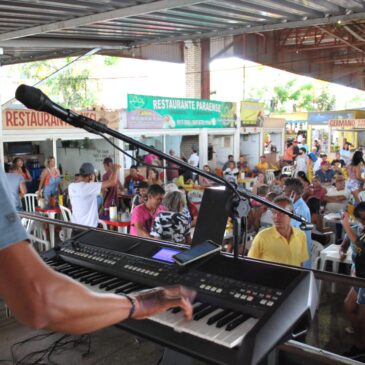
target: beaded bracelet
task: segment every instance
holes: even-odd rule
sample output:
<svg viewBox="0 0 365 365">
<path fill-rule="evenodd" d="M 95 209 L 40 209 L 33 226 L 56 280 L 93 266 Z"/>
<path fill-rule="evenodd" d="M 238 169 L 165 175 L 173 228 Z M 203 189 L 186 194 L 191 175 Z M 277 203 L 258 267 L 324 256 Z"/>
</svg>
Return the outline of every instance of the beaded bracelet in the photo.
<svg viewBox="0 0 365 365">
<path fill-rule="evenodd" d="M 136 308 L 135 303 L 136 302 L 135 298 L 132 297 L 128 295 L 124 295 L 129 301 L 131 304 L 131 306 L 128 317 L 127 319 L 131 319 L 134 313 Z"/>
</svg>

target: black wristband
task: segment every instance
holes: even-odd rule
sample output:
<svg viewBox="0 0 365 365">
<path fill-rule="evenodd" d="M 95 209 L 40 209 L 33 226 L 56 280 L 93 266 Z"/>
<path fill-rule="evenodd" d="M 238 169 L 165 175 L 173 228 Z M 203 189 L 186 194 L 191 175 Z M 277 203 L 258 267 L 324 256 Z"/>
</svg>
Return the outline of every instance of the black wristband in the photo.
<svg viewBox="0 0 365 365">
<path fill-rule="evenodd" d="M 128 295 L 124 295 L 129 301 L 131 305 L 131 306 L 128 317 L 127 318 L 127 319 L 131 319 L 135 311 L 135 298 L 132 297 Z"/>
</svg>

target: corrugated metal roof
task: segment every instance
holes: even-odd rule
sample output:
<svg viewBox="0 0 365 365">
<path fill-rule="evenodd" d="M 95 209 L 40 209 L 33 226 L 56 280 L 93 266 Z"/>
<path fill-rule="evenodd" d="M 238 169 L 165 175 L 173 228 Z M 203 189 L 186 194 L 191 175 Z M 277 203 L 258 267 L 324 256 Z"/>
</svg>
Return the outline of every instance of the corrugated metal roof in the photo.
<svg viewBox="0 0 365 365">
<path fill-rule="evenodd" d="M 0 47 L 4 48 L 4 53 L 0 58 L 2 64 L 9 64 L 38 59 L 51 58 L 73 54 L 80 54 L 91 48 L 102 48 L 103 52 L 155 43 L 174 42 L 186 39 L 268 31 L 276 29 L 300 27 L 333 23 L 340 19 L 344 21 L 365 19 L 364 0 L 230 0 L 226 1 L 214 0 L 203 1 L 181 0 L 161 0 L 157 1 L 145 0 L 134 1 L 130 0 L 63 0 L 59 1 L 47 0 L 5 0 L 0 2 Z"/>
</svg>

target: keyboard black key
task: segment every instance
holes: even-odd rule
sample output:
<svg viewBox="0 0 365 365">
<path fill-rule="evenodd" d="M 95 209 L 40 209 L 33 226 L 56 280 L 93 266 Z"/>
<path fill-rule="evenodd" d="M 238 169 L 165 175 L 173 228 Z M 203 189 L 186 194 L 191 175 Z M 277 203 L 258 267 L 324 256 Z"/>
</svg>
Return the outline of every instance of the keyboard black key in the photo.
<svg viewBox="0 0 365 365">
<path fill-rule="evenodd" d="M 69 269 L 73 267 L 74 266 L 68 265 L 70 264 L 66 264 L 61 266 L 56 268 L 56 271 L 61 272 L 61 273 L 64 272 L 64 271 Z"/>
<path fill-rule="evenodd" d="M 105 287 L 106 288 L 104 289 L 108 291 L 113 290 L 125 285 L 125 284 L 130 283 L 130 282 L 123 280 L 120 279 L 119 281 L 113 284 L 110 284 Z"/>
<path fill-rule="evenodd" d="M 207 324 L 210 325 L 214 324 L 215 323 L 219 320 L 221 319 L 230 313 L 230 311 L 228 310 L 222 310 L 222 311 L 213 316 L 208 319 Z"/>
<path fill-rule="evenodd" d="M 135 285 L 131 287 L 130 287 L 125 290 L 125 294 L 127 294 L 131 293 L 135 291 L 141 290 L 143 288 L 139 285 Z"/>
<path fill-rule="evenodd" d="M 120 281 L 120 279 L 118 278 L 113 278 L 101 284 L 100 285 L 101 290 L 103 288 L 104 288 L 110 284 L 112 284 Z"/>
<path fill-rule="evenodd" d="M 64 271 L 63 270 L 63 274 L 69 275 L 76 271 L 79 271 L 79 268 L 77 267 L 73 267 L 68 269 Z"/>
<path fill-rule="evenodd" d="M 90 277 L 85 280 L 84 279 L 85 284 L 91 284 L 91 281 L 95 279 L 100 279 L 98 278 L 104 277 L 104 274 L 100 274 L 100 272 L 98 275 L 91 277 Z"/>
<path fill-rule="evenodd" d="M 56 270 L 59 269 L 69 266 L 71 266 L 67 263 L 63 262 L 59 262 L 58 264 L 54 265 L 54 266 Z"/>
<path fill-rule="evenodd" d="M 203 318 L 211 313 L 216 310 L 216 307 L 212 306 L 209 306 L 204 309 L 200 311 L 196 314 L 193 317 L 193 319 L 197 321 Z"/>
<path fill-rule="evenodd" d="M 226 330 L 229 331 L 230 331 L 237 327 L 248 319 L 250 318 L 250 316 L 246 314 L 240 314 L 237 318 L 232 321 L 226 326 Z"/>
<path fill-rule="evenodd" d="M 92 272 L 91 271 L 87 269 L 85 269 L 77 273 L 72 274 L 72 276 L 75 280 L 76 279 L 83 277 L 83 276 L 88 274 Z"/>
<path fill-rule="evenodd" d="M 102 277 L 92 279 L 89 283 L 91 285 L 96 285 L 105 281 L 111 278 L 112 277 L 105 275 L 100 276 Z"/>
<path fill-rule="evenodd" d="M 90 273 L 92 274 L 86 274 L 86 275 L 79 278 L 80 283 L 81 282 L 85 282 L 89 279 L 91 279 L 99 275 L 99 273 L 95 272 Z"/>
<path fill-rule="evenodd" d="M 236 312 L 230 312 L 229 314 L 218 321 L 216 325 L 217 328 L 220 328 L 226 325 L 230 322 L 237 318 L 240 314 Z"/>
<path fill-rule="evenodd" d="M 135 287 L 136 284 L 132 282 L 125 282 L 124 284 L 120 284 L 119 286 L 114 289 L 116 289 L 115 292 L 116 294 L 120 293 L 127 294 L 126 292 L 129 288 L 134 287 Z"/>
<path fill-rule="evenodd" d="M 203 303 L 202 303 L 198 305 L 193 308 L 193 316 L 194 316 L 199 313 L 199 312 L 203 310 L 209 306 L 209 304 Z"/>
</svg>

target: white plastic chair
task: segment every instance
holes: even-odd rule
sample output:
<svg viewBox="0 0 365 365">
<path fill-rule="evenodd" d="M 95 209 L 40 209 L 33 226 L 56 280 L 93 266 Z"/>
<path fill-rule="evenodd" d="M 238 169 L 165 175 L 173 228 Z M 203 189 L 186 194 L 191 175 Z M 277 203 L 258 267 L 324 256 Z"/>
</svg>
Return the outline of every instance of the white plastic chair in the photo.
<svg viewBox="0 0 365 365">
<path fill-rule="evenodd" d="M 40 252 L 48 250 L 51 248 L 51 244 L 47 238 L 47 234 L 42 223 L 31 221 L 36 224 L 31 224 L 28 232 L 28 236 L 32 244 L 37 251 Z"/>
<path fill-rule="evenodd" d="M 35 194 L 29 193 L 24 195 L 25 207 L 25 211 L 28 212 L 34 213 L 35 212 L 35 208 L 37 205 L 37 195 Z M 32 225 L 36 223 L 32 221 L 32 220 L 24 218 L 23 217 L 21 221 L 27 232 L 28 231 L 29 231 Z"/>
<path fill-rule="evenodd" d="M 339 269 L 339 265 L 340 263 L 344 263 L 350 265 L 352 264 L 352 249 L 349 249 L 345 258 L 342 260 L 339 253 L 339 245 L 332 244 L 321 250 L 320 255 L 320 270 L 323 271 L 326 269 L 326 263 L 331 261 L 332 265 L 332 272 L 337 273 L 338 273 Z M 331 288 L 331 292 L 334 293 L 336 284 L 332 281 Z"/>
<path fill-rule="evenodd" d="M 283 175 L 288 175 L 286 176 L 292 177 L 294 172 L 294 166 L 293 166 L 287 165 L 289 166 L 284 166 L 281 171 Z"/>
<path fill-rule="evenodd" d="M 50 249 L 50 243 L 47 238 L 47 234 L 43 223 L 34 221 L 29 219 L 24 219 L 22 222 L 28 233 L 30 239 L 32 243 L 38 251 L 41 251 Z M 24 195 L 25 203 L 25 210 L 31 213 L 35 213 L 35 209 L 37 205 L 37 195 L 32 193 L 28 193 Z"/>
<path fill-rule="evenodd" d="M 271 170 L 267 170 L 265 176 L 266 174 L 266 183 L 269 185 L 271 185 L 275 177 L 274 172 L 274 170 L 270 169 Z"/>
<path fill-rule="evenodd" d="M 102 227 L 102 229 L 107 230 L 108 230 L 108 226 L 107 225 L 103 220 L 99 219 L 98 224 L 99 225 L 103 226 Z"/>
<path fill-rule="evenodd" d="M 66 222 L 71 222 L 71 219 L 72 213 L 70 209 L 64 206 L 60 205 L 59 207 L 61 211 L 62 219 Z M 59 234 L 60 238 L 60 239 L 63 243 L 64 241 L 70 239 L 72 235 L 72 229 L 70 228 L 62 228 Z"/>
<path fill-rule="evenodd" d="M 310 254 L 311 265 L 311 269 L 313 270 L 317 270 L 319 269 L 320 257 L 322 251 L 324 250 L 324 246 L 320 243 L 318 241 L 312 240 L 312 246 Z M 320 296 L 321 290 L 322 280 L 316 280 L 317 285 L 318 299 Z M 318 302 L 318 307 L 319 305 L 319 300 Z"/>
<path fill-rule="evenodd" d="M 318 270 L 319 268 L 319 263 L 321 251 L 324 249 L 324 246 L 320 243 L 314 240 L 312 240 L 312 246 L 310 255 L 311 259 L 311 269 Z"/>
<path fill-rule="evenodd" d="M 35 212 L 35 208 L 37 205 L 37 195 L 32 193 L 28 193 L 24 195 L 25 203 L 25 210 L 28 212 Z"/>
<path fill-rule="evenodd" d="M 359 198 L 361 202 L 365 201 L 365 191 L 362 191 L 358 193 L 359 197 Z"/>
</svg>

